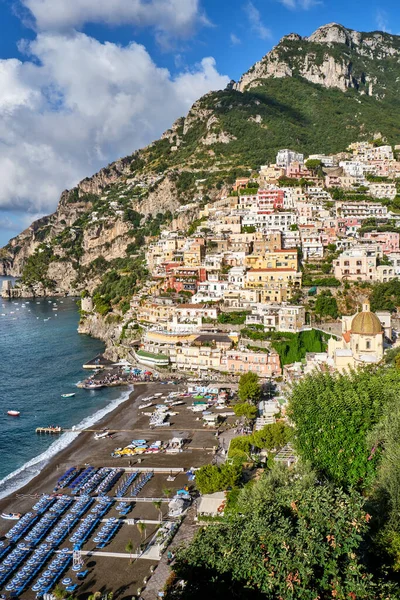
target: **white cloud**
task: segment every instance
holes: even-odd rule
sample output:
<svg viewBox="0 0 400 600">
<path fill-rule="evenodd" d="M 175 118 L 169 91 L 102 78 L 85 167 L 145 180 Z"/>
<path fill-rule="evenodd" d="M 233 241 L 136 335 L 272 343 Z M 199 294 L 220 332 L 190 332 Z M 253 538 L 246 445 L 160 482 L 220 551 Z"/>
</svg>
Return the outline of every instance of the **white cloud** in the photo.
<svg viewBox="0 0 400 600">
<path fill-rule="evenodd" d="M 258 37 L 265 40 L 271 38 L 271 31 L 263 24 L 259 10 L 255 6 L 250 0 L 244 7 L 252 30 Z"/>
<path fill-rule="evenodd" d="M 241 40 L 233 33 L 231 33 L 230 36 L 230 40 L 232 45 L 239 45 L 241 44 Z"/>
<path fill-rule="evenodd" d="M 28 55 L 25 62 L 14 59 L 0 61 L 0 208 L 42 213 L 54 210 L 62 189 L 71 187 L 112 160 L 125 155 L 155 139 L 178 117 L 184 114 L 197 98 L 210 90 L 223 88 L 230 79 L 219 74 L 213 58 L 205 58 L 191 70 L 184 70 L 174 79 L 167 69 L 157 67 L 143 46 L 132 42 L 127 48 L 110 43 L 103 44 L 90 37 L 77 32 L 67 35 L 56 33 L 41 33 L 33 42 L 25 43 L 24 47 Z"/>
<path fill-rule="evenodd" d="M 376 13 L 376 23 L 379 30 L 386 33 L 392 33 L 391 29 L 388 26 L 388 22 L 389 20 L 386 11 L 382 10 L 383 9 L 378 9 Z"/>
<path fill-rule="evenodd" d="M 282 5 L 291 10 L 308 10 L 314 7 L 322 4 L 322 0 L 278 0 Z"/>
<path fill-rule="evenodd" d="M 32 27 L 40 31 L 55 31 L 64 32 L 82 28 L 86 23 L 100 23 L 112 26 L 127 25 L 154 29 L 157 41 L 163 46 L 170 47 L 171 39 L 182 38 L 190 38 L 197 25 L 211 25 L 200 5 L 200 0 L 53 0 L 20 0 L 22 4 L 29 12 L 29 17 L 25 19 L 27 23 L 31 22 Z"/>
</svg>

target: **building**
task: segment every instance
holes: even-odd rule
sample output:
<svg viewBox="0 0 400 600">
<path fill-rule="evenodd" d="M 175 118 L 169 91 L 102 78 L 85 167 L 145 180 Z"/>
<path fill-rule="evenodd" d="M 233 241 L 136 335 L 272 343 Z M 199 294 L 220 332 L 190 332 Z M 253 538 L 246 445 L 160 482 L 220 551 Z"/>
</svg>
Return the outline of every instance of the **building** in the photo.
<svg viewBox="0 0 400 600">
<path fill-rule="evenodd" d="M 354 247 L 343 252 L 334 262 L 334 277 L 340 281 L 345 279 L 355 281 L 374 281 L 376 277 L 377 258 L 378 256 L 376 251 L 372 248 Z"/>
<path fill-rule="evenodd" d="M 273 269 L 284 268 L 298 270 L 298 255 L 296 247 L 291 249 L 285 249 L 268 252 L 264 254 L 253 254 L 246 256 L 245 261 L 246 266 L 251 269 Z"/>
<path fill-rule="evenodd" d="M 232 350 L 227 352 L 226 358 L 227 362 L 227 370 L 232 373 L 236 373 L 241 374 L 251 372 L 255 372 L 261 377 L 272 377 L 281 375 L 282 371 L 280 364 L 279 354 L 275 351 L 267 352 L 257 352 L 246 350 Z"/>
<path fill-rule="evenodd" d="M 351 202 L 337 203 L 336 208 L 341 217 L 345 219 L 347 218 L 364 219 L 369 217 L 386 218 L 388 212 L 387 207 L 379 203 L 367 202 L 363 202 Z"/>
<path fill-rule="evenodd" d="M 258 232 L 259 231 L 266 233 L 270 232 L 272 230 L 278 230 L 284 232 L 290 230 L 291 226 L 297 223 L 297 217 L 294 213 L 290 212 L 260 213 L 249 213 L 244 216 L 242 220 L 242 226 L 254 226 Z"/>
<path fill-rule="evenodd" d="M 258 190 L 257 197 L 257 211 L 263 212 L 268 211 L 272 212 L 276 210 L 283 210 L 284 206 L 285 192 L 278 188 L 274 189 L 262 189 Z"/>
<path fill-rule="evenodd" d="M 369 185 L 369 192 L 372 197 L 381 199 L 384 198 L 394 199 L 397 193 L 396 184 L 388 182 L 380 182 L 376 183 L 372 181 Z"/>
<path fill-rule="evenodd" d="M 277 302 L 279 303 L 289 301 L 293 292 L 301 287 L 302 274 L 293 269 L 283 269 L 251 269 L 246 273 L 245 284 L 245 289 L 251 289 L 256 291 L 256 302 Z"/>
<path fill-rule="evenodd" d="M 381 250 L 384 254 L 388 254 L 394 252 L 398 252 L 400 248 L 400 234 L 397 232 L 382 232 L 373 231 L 364 233 L 362 240 L 369 240 L 376 244 L 380 246 Z"/>
<path fill-rule="evenodd" d="M 259 304 L 254 307 L 251 314 L 246 316 L 246 325 L 262 325 L 266 331 L 270 331 L 291 332 L 295 333 L 301 330 L 305 324 L 305 310 L 304 306 L 291 305 Z"/>
<path fill-rule="evenodd" d="M 364 302 L 361 312 L 352 317 L 344 317 L 342 321 L 343 333 L 341 339 L 337 340 L 332 337 L 328 343 L 328 355 L 333 359 L 335 368 L 342 372 L 348 369 L 369 364 L 375 364 L 382 360 L 384 351 L 383 346 L 383 341 L 384 333 L 382 325 L 377 315 L 370 311 L 370 306 L 368 302 Z"/>
<path fill-rule="evenodd" d="M 304 162 L 304 155 L 300 153 L 287 149 L 283 149 L 278 152 L 276 158 L 276 167 L 288 168 L 293 162 L 297 162 L 303 164 Z"/>
</svg>

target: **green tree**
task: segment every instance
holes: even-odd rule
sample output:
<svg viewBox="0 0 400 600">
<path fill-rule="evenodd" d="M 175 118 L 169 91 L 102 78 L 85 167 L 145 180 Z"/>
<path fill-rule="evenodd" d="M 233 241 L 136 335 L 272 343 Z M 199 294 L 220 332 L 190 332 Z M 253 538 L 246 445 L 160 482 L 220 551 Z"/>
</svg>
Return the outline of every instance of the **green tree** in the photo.
<svg viewBox="0 0 400 600">
<path fill-rule="evenodd" d="M 129 552 L 130 557 L 129 559 L 131 564 L 132 562 L 132 555 L 134 548 L 132 540 L 129 540 L 126 545 L 126 547 L 125 549 L 128 554 Z"/>
<path fill-rule="evenodd" d="M 305 163 L 306 168 L 308 169 L 314 174 L 320 171 L 322 164 L 321 160 L 315 159 L 308 159 Z"/>
<path fill-rule="evenodd" d="M 165 497 L 168 498 L 171 496 L 172 492 L 173 491 L 169 488 L 163 488 L 162 491 Z"/>
<path fill-rule="evenodd" d="M 153 504 L 158 511 L 159 515 L 159 519 L 161 523 L 162 520 L 162 511 L 161 509 L 162 505 L 162 501 L 160 500 L 156 500 L 152 502 L 154 503 Z"/>
<path fill-rule="evenodd" d="M 193 600 L 209 597 L 277 600 L 304 600 L 336 598 L 375 600 L 386 588 L 375 581 L 363 563 L 364 550 L 363 542 L 368 530 L 369 515 L 364 511 L 364 498 L 354 490 L 347 492 L 321 480 L 312 473 L 275 469 L 251 487 L 246 487 L 239 496 L 235 512 L 226 514 L 218 525 L 201 528 L 188 548 L 179 550 L 174 568 L 178 577 L 185 580 L 186 584 L 182 598 Z"/>
<path fill-rule="evenodd" d="M 377 369 L 366 368 L 349 374 L 316 373 L 308 376 L 293 387 L 289 403 L 288 414 L 295 425 L 294 434 L 294 444 L 299 455 L 316 469 L 338 484 L 366 486 L 373 481 L 381 452 L 379 447 L 372 453 L 373 445 L 369 438 L 370 433 L 380 420 L 385 406 L 398 395 L 398 389 L 400 382 L 400 372 L 396 369 L 381 368 Z"/>
<path fill-rule="evenodd" d="M 241 477 L 241 465 L 231 465 L 226 463 L 220 466 L 212 465 L 205 465 L 196 471 L 196 485 L 201 494 L 208 494 L 233 488 L 239 484 Z"/>
<path fill-rule="evenodd" d="M 238 404 L 237 403 L 234 407 L 234 411 L 236 416 L 240 417 L 244 416 L 247 419 L 252 420 L 256 418 L 257 414 L 257 407 L 246 402 Z"/>
<path fill-rule="evenodd" d="M 146 538 L 146 525 L 144 522 L 140 521 L 137 523 L 137 527 L 141 536 L 142 540 L 145 540 Z"/>
<path fill-rule="evenodd" d="M 292 430 L 284 423 L 279 421 L 275 423 L 264 426 L 261 430 L 254 432 L 251 437 L 252 439 L 252 444 L 256 447 L 269 450 L 280 449 L 291 439 Z"/>
<path fill-rule="evenodd" d="M 337 302 L 335 297 L 333 297 L 330 291 L 327 290 L 322 292 L 317 296 L 315 306 L 315 313 L 320 316 L 323 317 L 329 316 L 336 319 L 339 316 Z"/>
<path fill-rule="evenodd" d="M 261 396 L 261 387 L 259 381 L 259 377 L 255 372 L 251 372 L 241 375 L 239 380 L 238 393 L 239 398 L 242 402 L 249 401 L 256 405 L 259 401 Z"/>
</svg>

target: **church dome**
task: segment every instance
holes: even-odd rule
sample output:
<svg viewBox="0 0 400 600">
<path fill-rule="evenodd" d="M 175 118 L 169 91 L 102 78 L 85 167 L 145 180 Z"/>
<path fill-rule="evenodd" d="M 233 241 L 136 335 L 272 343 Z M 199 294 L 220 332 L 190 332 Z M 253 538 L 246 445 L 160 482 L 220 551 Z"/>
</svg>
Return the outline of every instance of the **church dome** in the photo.
<svg viewBox="0 0 400 600">
<path fill-rule="evenodd" d="M 369 310 L 369 304 L 363 304 L 363 311 L 359 313 L 353 318 L 351 326 L 351 334 L 372 335 L 377 335 L 382 333 L 382 326 L 380 321 L 376 314 Z"/>
</svg>

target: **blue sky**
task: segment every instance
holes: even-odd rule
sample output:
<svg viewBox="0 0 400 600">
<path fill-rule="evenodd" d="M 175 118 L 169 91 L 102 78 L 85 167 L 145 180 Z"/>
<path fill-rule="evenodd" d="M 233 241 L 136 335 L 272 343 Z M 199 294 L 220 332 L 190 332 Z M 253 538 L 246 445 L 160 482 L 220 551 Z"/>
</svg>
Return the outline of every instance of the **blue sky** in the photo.
<svg viewBox="0 0 400 600">
<path fill-rule="evenodd" d="M 292 32 L 307 36 L 323 24 L 334 21 L 357 30 L 383 30 L 392 33 L 400 33 L 400 17 L 396 1 L 288 0 L 0 0 L 0 246 L 29 225 L 33 219 L 55 210 L 61 191 L 115 159 L 125 155 L 155 139 L 200 96 L 210 90 L 223 88 L 230 79 L 236 79 L 275 45 L 283 35 Z"/>
</svg>

